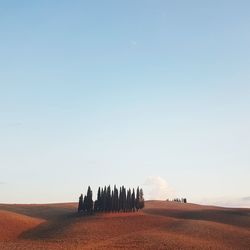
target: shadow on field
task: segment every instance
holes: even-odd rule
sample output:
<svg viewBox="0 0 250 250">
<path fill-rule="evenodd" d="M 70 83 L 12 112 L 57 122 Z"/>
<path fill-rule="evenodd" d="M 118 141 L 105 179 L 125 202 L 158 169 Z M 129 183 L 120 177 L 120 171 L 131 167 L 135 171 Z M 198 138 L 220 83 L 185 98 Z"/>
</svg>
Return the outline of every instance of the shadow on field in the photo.
<svg viewBox="0 0 250 250">
<path fill-rule="evenodd" d="M 61 235 L 63 235 L 70 225 L 75 223 L 79 218 L 78 214 L 74 213 L 66 213 L 51 219 L 41 224 L 36 227 L 22 233 L 19 237 L 19 238 L 26 239 L 38 240 L 43 239 L 53 239 L 60 238 Z"/>
<path fill-rule="evenodd" d="M 46 205 L 40 204 L 36 204 L 28 205 L 24 204 L 24 205 L 19 204 L 15 205 L 4 204 L 0 204 L 0 209 L 16 213 L 21 214 L 32 217 L 48 220 L 57 218 L 66 214 L 75 213 L 77 208 L 72 205 L 73 206 L 66 206 L 54 204 L 44 204 Z"/>
<path fill-rule="evenodd" d="M 250 219 L 249 210 L 239 209 L 233 209 L 217 210 L 213 209 L 209 210 L 203 210 L 187 211 L 163 209 L 151 208 L 147 208 L 149 209 L 144 209 L 144 213 L 148 214 L 155 215 L 170 217 L 178 219 L 199 220 L 209 221 L 235 226 L 242 227 L 250 229 Z"/>
<path fill-rule="evenodd" d="M 26 239 L 31 239 L 36 240 L 43 239 L 51 239 L 57 237 L 63 233 L 71 224 L 78 220 L 80 216 L 76 212 L 76 208 L 73 206 L 54 205 L 10 205 L 0 204 L 0 209 L 24 215 L 31 217 L 47 220 L 34 228 L 28 230 L 19 235 L 19 238 Z"/>
</svg>

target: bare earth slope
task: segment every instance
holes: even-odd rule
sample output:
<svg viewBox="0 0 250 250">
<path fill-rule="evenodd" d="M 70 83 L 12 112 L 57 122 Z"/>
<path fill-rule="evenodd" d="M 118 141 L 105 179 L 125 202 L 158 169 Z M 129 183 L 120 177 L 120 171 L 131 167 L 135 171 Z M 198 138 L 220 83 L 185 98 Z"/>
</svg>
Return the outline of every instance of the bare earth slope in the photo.
<svg viewBox="0 0 250 250">
<path fill-rule="evenodd" d="M 0 241 L 14 240 L 22 233 L 35 227 L 39 225 L 44 221 L 41 219 L 34 218 L 7 211 L 1 210 L 0 211 Z"/>
<path fill-rule="evenodd" d="M 250 249 L 250 209 L 232 209 L 208 206 L 203 206 L 192 204 L 183 204 L 161 201 L 147 201 L 143 211 L 135 213 L 117 213 L 101 214 L 90 216 L 78 216 L 76 213 L 77 204 L 73 203 L 37 205 L 10 205 L 0 204 L 0 249 Z"/>
</svg>

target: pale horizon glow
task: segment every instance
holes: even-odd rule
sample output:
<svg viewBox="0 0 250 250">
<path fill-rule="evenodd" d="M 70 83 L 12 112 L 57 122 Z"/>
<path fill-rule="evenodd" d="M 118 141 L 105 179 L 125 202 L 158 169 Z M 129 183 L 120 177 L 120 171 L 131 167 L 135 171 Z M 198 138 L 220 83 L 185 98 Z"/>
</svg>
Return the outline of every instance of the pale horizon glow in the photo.
<svg viewBox="0 0 250 250">
<path fill-rule="evenodd" d="M 133 187 L 142 186 L 145 190 L 145 199 L 162 199 L 172 197 L 185 197 L 191 202 L 232 206 L 250 206 L 250 153 L 250 28 L 250 1 L 177 1 L 108 1 L 103 2 L 72 1 L 1 1 L 0 6 L 0 170 L 0 203 L 36 203 L 77 201 L 79 194 L 86 191 L 89 184 L 96 193 L 98 186 L 111 185 Z"/>
</svg>

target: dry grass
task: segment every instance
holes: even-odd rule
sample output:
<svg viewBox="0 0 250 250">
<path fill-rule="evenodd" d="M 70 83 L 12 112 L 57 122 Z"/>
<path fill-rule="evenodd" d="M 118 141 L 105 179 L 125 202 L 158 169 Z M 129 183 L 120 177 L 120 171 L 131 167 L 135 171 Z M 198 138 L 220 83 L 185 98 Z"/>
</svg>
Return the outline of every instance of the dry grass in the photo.
<svg viewBox="0 0 250 250">
<path fill-rule="evenodd" d="M 44 222 L 44 220 L 30 217 L 7 211 L 1 210 L 0 211 L 0 241 L 15 240 L 20 234 L 37 226 Z"/>
<path fill-rule="evenodd" d="M 120 213 L 100 214 L 92 216 L 79 216 L 75 213 L 77 205 L 73 203 L 40 205 L 0 205 L 0 249 L 56 249 L 150 249 L 249 249 L 250 243 L 250 209 L 227 209 L 218 207 L 202 206 L 191 204 L 181 204 L 169 202 L 153 201 L 148 201 L 143 212 L 133 213 Z"/>
</svg>

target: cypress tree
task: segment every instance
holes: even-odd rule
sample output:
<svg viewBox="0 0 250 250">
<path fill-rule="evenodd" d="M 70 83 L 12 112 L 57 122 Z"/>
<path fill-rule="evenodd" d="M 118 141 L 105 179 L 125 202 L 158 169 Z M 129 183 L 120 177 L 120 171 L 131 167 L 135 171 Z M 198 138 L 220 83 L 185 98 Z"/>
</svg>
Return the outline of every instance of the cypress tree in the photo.
<svg viewBox="0 0 250 250">
<path fill-rule="evenodd" d="M 139 192 L 139 207 L 140 209 L 144 208 L 144 200 L 143 193 L 143 189 L 141 188 Z"/>
<path fill-rule="evenodd" d="M 114 212 L 114 190 L 112 190 L 111 193 L 111 211 Z"/>
<path fill-rule="evenodd" d="M 127 207 L 126 204 L 127 201 L 126 196 L 126 189 L 123 185 L 122 187 L 122 204 L 123 212 L 126 212 Z"/>
<path fill-rule="evenodd" d="M 85 212 L 86 211 L 87 203 L 87 196 L 85 194 L 83 204 L 83 209 L 81 209 Z"/>
<path fill-rule="evenodd" d="M 110 184 L 107 188 L 107 211 L 111 211 L 111 202 L 112 204 L 111 195 L 111 191 Z"/>
<path fill-rule="evenodd" d="M 98 200 L 95 200 L 94 203 L 94 212 L 97 212 L 98 210 Z"/>
<path fill-rule="evenodd" d="M 132 192 L 131 199 L 131 204 L 132 210 L 134 213 L 135 209 L 135 192 L 134 187 Z"/>
<path fill-rule="evenodd" d="M 115 211 L 119 211 L 119 198 L 118 189 L 116 188 L 116 184 L 114 187 L 114 209 Z"/>
<path fill-rule="evenodd" d="M 83 194 L 81 194 L 79 198 L 78 211 L 79 212 L 83 210 Z"/>
<path fill-rule="evenodd" d="M 132 204 L 131 203 L 131 192 L 130 187 L 127 192 L 127 202 L 126 203 L 127 211 L 131 211 Z"/>
<path fill-rule="evenodd" d="M 97 195 L 97 199 L 96 203 L 97 201 L 96 207 L 96 211 L 100 211 L 101 199 L 101 190 L 99 186 Z"/>
<path fill-rule="evenodd" d="M 86 209 L 88 213 L 92 213 L 93 211 L 93 202 L 92 195 L 92 191 L 89 185 L 87 192 L 86 203 Z"/>
<path fill-rule="evenodd" d="M 100 211 L 103 211 L 104 209 L 104 203 L 103 205 L 104 199 L 104 191 L 102 187 L 101 189 L 100 202 Z"/>
<path fill-rule="evenodd" d="M 107 189 L 105 185 L 103 195 L 103 211 L 107 211 Z"/>
<path fill-rule="evenodd" d="M 135 206 L 137 211 L 138 211 L 140 207 L 139 203 L 140 197 L 139 187 L 137 187 L 136 194 Z"/>
<path fill-rule="evenodd" d="M 122 204 L 122 189 L 120 186 L 119 195 L 119 199 L 118 197 L 119 203 L 118 213 L 119 212 L 121 212 L 119 211 L 123 209 Z"/>
</svg>

